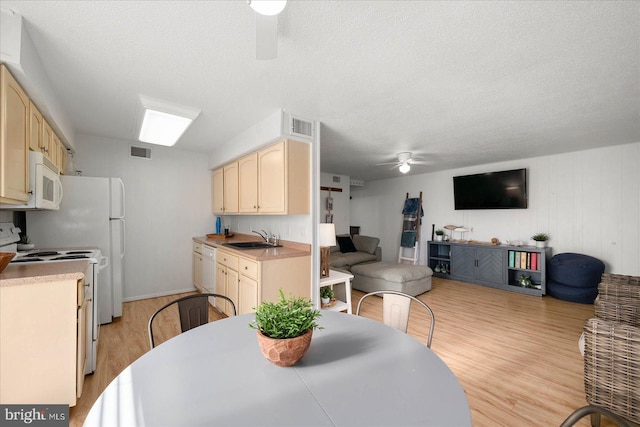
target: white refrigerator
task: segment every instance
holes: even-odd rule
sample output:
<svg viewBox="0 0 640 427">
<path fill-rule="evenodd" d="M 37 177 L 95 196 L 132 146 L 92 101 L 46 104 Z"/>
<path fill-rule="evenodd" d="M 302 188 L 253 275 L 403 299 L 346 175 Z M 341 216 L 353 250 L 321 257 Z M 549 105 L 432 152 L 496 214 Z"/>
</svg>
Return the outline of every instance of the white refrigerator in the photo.
<svg viewBox="0 0 640 427">
<path fill-rule="evenodd" d="M 103 255 L 109 258 L 109 266 L 101 272 L 98 287 L 98 319 L 100 324 L 110 323 L 114 317 L 122 317 L 122 309 L 124 278 L 123 266 L 125 253 L 125 189 L 121 178 L 109 178 L 74 176 L 61 176 L 64 194 L 59 211 L 26 211 L 26 225 L 27 233 L 38 249 L 53 248 L 71 248 L 98 247 Z"/>
</svg>

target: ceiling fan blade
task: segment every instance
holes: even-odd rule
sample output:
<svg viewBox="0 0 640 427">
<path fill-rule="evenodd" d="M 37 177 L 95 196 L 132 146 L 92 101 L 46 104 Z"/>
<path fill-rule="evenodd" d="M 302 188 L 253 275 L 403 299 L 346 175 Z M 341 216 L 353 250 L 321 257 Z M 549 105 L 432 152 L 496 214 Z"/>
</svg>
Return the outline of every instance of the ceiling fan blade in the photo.
<svg viewBox="0 0 640 427">
<path fill-rule="evenodd" d="M 426 165 L 431 164 L 434 162 L 430 161 L 410 161 L 409 163 L 412 165 Z"/>
<path fill-rule="evenodd" d="M 394 165 L 398 166 L 402 163 L 400 163 L 396 161 L 392 162 L 377 163 L 376 165 Z"/>
<path fill-rule="evenodd" d="M 256 59 L 261 60 L 266 60 L 275 59 L 277 56 L 277 48 L 278 36 L 277 32 L 278 22 L 278 15 L 269 16 L 260 14 L 256 12 L 255 14 L 256 24 Z"/>
</svg>

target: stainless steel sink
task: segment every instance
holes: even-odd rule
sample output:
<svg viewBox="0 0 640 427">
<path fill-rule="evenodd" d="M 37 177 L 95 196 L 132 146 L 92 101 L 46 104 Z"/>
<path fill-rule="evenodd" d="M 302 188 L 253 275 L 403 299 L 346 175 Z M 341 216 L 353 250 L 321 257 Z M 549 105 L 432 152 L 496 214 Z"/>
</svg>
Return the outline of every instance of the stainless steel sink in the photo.
<svg viewBox="0 0 640 427">
<path fill-rule="evenodd" d="M 245 249 L 258 249 L 267 248 L 282 247 L 282 245 L 275 245 L 264 242 L 236 242 L 234 243 L 225 243 L 222 245 L 242 250 Z"/>
</svg>

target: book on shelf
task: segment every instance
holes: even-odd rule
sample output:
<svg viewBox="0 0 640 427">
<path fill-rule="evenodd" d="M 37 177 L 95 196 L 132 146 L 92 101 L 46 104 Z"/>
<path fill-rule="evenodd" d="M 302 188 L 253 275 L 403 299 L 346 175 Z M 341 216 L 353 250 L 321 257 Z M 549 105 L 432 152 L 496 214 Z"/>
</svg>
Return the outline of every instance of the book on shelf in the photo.
<svg viewBox="0 0 640 427">
<path fill-rule="evenodd" d="M 513 251 L 509 250 L 508 257 L 509 268 L 523 269 L 530 270 L 540 270 L 540 254 L 536 252 L 518 251 Z"/>
</svg>

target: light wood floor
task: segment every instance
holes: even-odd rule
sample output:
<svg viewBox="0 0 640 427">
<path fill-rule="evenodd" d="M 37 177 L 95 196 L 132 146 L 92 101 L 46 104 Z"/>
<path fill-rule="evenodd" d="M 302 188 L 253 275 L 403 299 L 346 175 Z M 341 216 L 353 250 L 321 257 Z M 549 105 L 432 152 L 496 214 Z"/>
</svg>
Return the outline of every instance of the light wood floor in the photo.
<svg viewBox="0 0 640 427">
<path fill-rule="evenodd" d="M 593 306 L 565 302 L 549 297 L 535 297 L 452 281 L 433 278 L 433 290 L 420 296 L 436 313 L 436 325 L 432 348 L 450 367 L 461 383 L 469 401 L 474 426 L 558 426 L 576 408 L 586 405 L 583 381 L 583 363 L 577 345 L 584 320 L 593 316 Z M 103 390 L 123 369 L 149 350 L 147 323 L 150 316 L 159 307 L 178 296 L 177 295 L 125 303 L 123 316 L 112 323 L 101 327 L 97 371 L 86 378 L 84 392 L 76 407 L 70 410 L 70 425 L 81 425 L 94 402 Z M 413 307 L 408 333 L 424 343 L 427 319 L 418 307 Z M 363 306 L 362 314 L 368 317 L 381 319 L 381 299 L 370 298 Z M 159 338 L 177 333 L 177 324 L 170 326 L 164 323 Z M 353 290 L 354 309 L 363 293 Z M 577 425 L 589 426 L 588 416 Z M 212 317 L 221 317 L 213 308 Z M 602 426 L 612 425 L 603 420 Z"/>
</svg>

